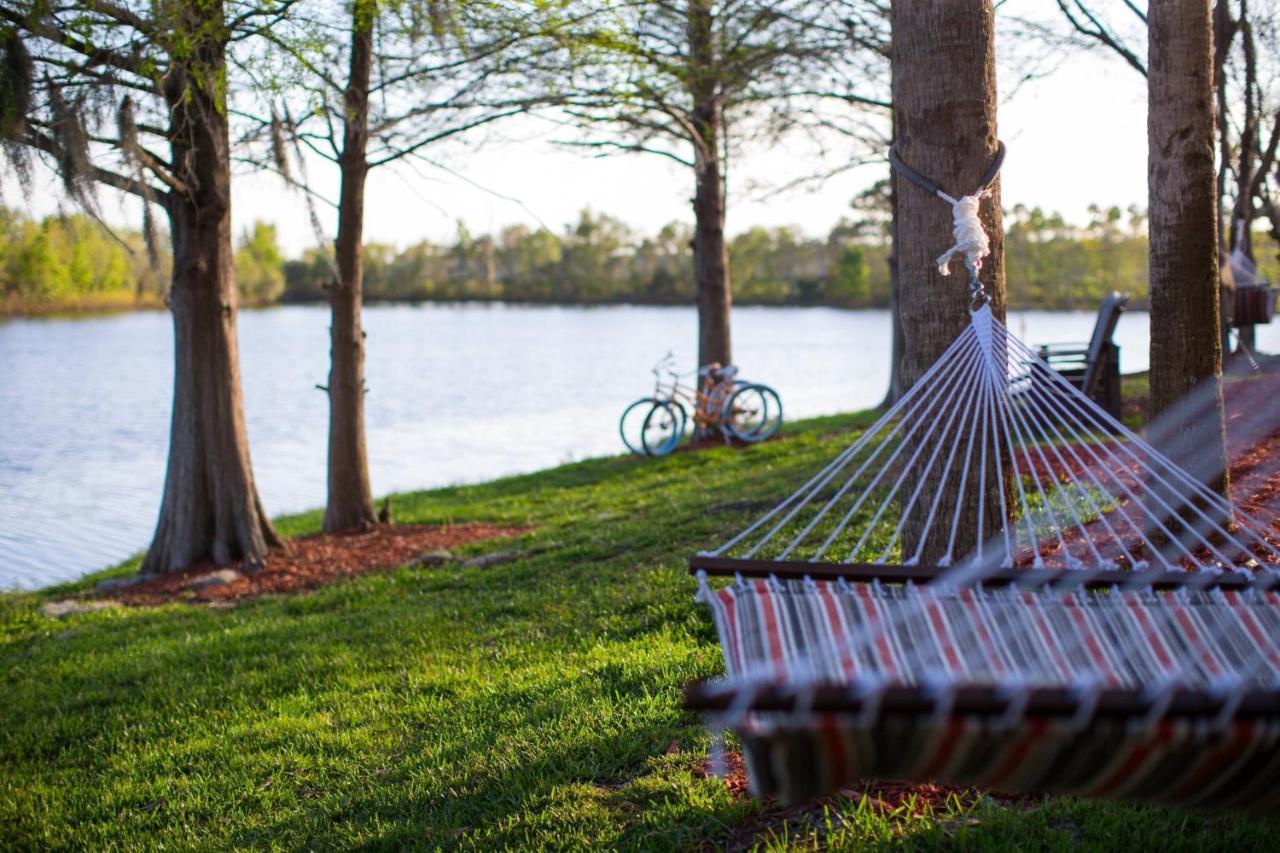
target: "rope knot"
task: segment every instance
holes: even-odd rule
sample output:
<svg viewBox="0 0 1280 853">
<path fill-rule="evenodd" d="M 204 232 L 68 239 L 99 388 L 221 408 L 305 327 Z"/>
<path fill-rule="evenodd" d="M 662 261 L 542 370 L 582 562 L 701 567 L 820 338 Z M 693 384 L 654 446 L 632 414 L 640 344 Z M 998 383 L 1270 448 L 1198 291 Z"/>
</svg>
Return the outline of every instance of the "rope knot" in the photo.
<svg viewBox="0 0 1280 853">
<path fill-rule="evenodd" d="M 968 266 L 974 269 L 979 267 L 982 259 L 990 252 L 990 243 L 979 216 L 980 206 L 984 191 L 951 201 L 953 220 L 953 236 L 956 243 L 937 259 L 939 272 L 943 275 L 949 275 L 949 263 L 954 255 L 963 255 Z"/>
</svg>

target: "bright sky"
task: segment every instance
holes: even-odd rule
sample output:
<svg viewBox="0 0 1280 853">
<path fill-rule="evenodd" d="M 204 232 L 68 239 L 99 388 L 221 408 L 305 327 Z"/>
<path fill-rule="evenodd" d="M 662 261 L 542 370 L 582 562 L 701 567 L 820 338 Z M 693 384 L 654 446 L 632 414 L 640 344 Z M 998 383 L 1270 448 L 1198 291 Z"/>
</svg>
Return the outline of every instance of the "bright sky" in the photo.
<svg viewBox="0 0 1280 853">
<path fill-rule="evenodd" d="M 418 164 L 379 169 L 371 173 L 367 196 L 366 239 L 403 246 L 425 239 L 447 241 L 455 238 L 459 219 L 475 235 L 515 223 L 544 224 L 558 233 L 585 206 L 618 217 L 645 235 L 674 220 L 691 221 L 692 176 L 682 166 L 652 155 L 623 155 L 600 159 L 554 144 L 566 134 L 546 121 L 528 117 L 501 129 L 503 139 L 464 149 L 458 144 L 434 154 L 450 171 Z M 1004 169 L 1003 202 L 1007 208 L 1019 203 L 1062 212 L 1069 221 L 1084 221 L 1088 204 L 1146 205 L 1146 83 L 1136 72 L 1102 52 L 1076 52 L 1047 76 L 1014 89 L 1020 67 L 1000 67 L 1000 134 L 1010 148 Z M 769 194 L 749 191 L 741 176 L 766 177 L 775 187 L 822 169 L 794 142 L 788 146 L 747 153 L 732 165 L 728 227 L 731 234 L 753 226 L 795 226 L 808 235 L 822 235 L 849 211 L 850 198 L 882 175 L 886 166 L 866 167 L 831 179 L 816 187 Z M 233 214 L 237 234 L 257 218 L 277 224 L 285 254 L 294 255 L 316 243 L 302 199 L 270 176 L 245 174 L 234 181 Z M 28 204 L 36 216 L 55 211 L 60 194 L 56 181 L 46 177 Z M 136 227 L 139 218 L 132 207 L 104 189 L 102 197 L 106 217 Z M 336 169 L 318 161 L 309 166 L 311 179 L 330 197 L 336 198 Z M 322 206 L 321 215 L 329 235 L 335 226 L 333 216 Z"/>
</svg>

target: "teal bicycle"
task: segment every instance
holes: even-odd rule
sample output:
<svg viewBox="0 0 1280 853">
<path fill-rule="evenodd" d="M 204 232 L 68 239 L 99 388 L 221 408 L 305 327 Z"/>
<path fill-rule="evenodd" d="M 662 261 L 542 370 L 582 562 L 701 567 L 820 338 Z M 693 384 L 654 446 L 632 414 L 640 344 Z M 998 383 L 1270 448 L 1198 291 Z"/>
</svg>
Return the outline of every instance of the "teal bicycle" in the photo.
<svg viewBox="0 0 1280 853">
<path fill-rule="evenodd" d="M 734 439 L 746 443 L 757 443 L 773 437 L 782 426 L 782 407 L 779 395 L 769 386 L 738 379 L 736 366 L 712 363 L 697 369 L 697 384 L 691 388 L 680 381 L 693 374 L 680 374 L 674 368 L 674 357 L 670 352 L 654 365 L 655 388 L 652 396 L 639 399 L 625 409 L 619 423 L 619 431 L 624 444 L 633 454 L 649 456 L 666 456 L 678 446 L 692 419 L 694 426 L 693 440 L 702 440 L 720 434 L 728 444 Z"/>
</svg>

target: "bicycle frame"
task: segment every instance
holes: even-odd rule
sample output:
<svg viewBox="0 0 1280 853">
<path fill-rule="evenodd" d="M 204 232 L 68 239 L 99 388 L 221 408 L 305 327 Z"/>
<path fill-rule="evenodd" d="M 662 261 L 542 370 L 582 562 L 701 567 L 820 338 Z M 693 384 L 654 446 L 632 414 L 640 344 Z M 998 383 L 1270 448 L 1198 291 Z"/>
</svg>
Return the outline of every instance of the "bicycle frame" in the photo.
<svg viewBox="0 0 1280 853">
<path fill-rule="evenodd" d="M 716 380 L 708 374 L 702 388 L 687 386 L 680 381 L 686 376 L 693 375 L 699 371 L 681 374 L 670 367 L 675 358 L 669 353 L 651 369 L 655 376 L 654 398 L 686 408 L 691 408 L 693 421 L 700 429 L 724 428 L 724 405 L 732 392 L 734 382 L 727 378 Z M 668 381 L 664 385 L 664 373 Z"/>
</svg>

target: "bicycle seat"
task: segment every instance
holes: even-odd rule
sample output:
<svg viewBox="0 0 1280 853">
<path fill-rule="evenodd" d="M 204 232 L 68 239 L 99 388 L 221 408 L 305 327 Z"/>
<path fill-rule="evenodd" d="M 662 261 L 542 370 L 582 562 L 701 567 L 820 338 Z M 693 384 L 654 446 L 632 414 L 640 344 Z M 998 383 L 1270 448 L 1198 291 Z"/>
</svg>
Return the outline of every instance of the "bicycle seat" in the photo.
<svg viewBox="0 0 1280 853">
<path fill-rule="evenodd" d="M 722 382 L 730 380 L 737 374 L 738 368 L 733 365 L 721 365 L 718 363 L 713 363 L 703 367 L 699 372 L 701 376 L 709 377 L 716 382 Z"/>
</svg>

